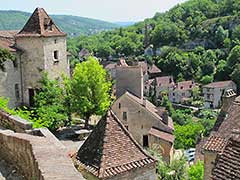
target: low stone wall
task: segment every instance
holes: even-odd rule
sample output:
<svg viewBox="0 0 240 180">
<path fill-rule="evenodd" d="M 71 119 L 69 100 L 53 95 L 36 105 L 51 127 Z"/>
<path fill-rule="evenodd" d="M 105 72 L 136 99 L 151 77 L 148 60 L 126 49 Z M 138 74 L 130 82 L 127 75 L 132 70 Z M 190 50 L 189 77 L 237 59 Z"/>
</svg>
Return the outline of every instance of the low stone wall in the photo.
<svg viewBox="0 0 240 180">
<path fill-rule="evenodd" d="M 28 130 L 32 130 L 32 123 L 25 120 L 17 116 L 11 115 L 7 113 L 0 109 L 0 126 L 4 127 L 2 128 L 13 130 L 15 132 L 26 132 Z"/>
<path fill-rule="evenodd" d="M 84 179 L 78 171 L 74 167 L 70 159 L 67 154 L 65 147 L 58 142 L 51 138 L 35 136 L 23 133 L 15 133 L 9 130 L 0 130 L 0 157 L 10 163 L 14 165 L 27 179 L 32 180 L 34 179 L 39 180 L 63 180 L 67 180 Z"/>
<path fill-rule="evenodd" d="M 13 165 L 18 169 L 20 173 L 25 176 L 27 180 L 79 180 L 84 179 L 81 174 L 75 168 L 71 160 L 68 156 L 66 148 L 47 128 L 33 129 L 32 127 L 32 123 L 20 118 L 17 116 L 13 116 L 1 110 L 0 111 L 0 125 L 4 130 L 0 130 L 0 158 Z"/>
</svg>

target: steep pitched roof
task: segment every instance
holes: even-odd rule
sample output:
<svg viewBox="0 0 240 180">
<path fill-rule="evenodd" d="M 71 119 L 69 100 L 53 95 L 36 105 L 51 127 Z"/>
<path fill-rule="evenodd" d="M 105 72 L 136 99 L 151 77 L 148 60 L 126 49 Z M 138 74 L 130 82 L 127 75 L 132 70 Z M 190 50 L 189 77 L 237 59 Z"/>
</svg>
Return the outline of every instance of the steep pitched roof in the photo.
<svg viewBox="0 0 240 180">
<path fill-rule="evenodd" d="M 43 8 L 36 8 L 35 10 L 23 28 L 16 36 L 17 37 L 42 37 L 61 36 L 66 36 L 66 34 L 61 31 L 55 24 L 53 21 L 45 11 Z"/>
<path fill-rule="evenodd" d="M 143 149 L 137 143 L 129 133 L 120 121 L 110 109 L 105 117 L 100 120 L 93 131 L 81 147 L 78 152 L 77 157 L 80 163 L 84 165 L 86 170 L 90 172 L 98 178 L 103 179 L 123 173 L 133 169 L 155 164 L 155 161 L 152 157 L 145 153 Z"/>
<path fill-rule="evenodd" d="M 215 166 L 212 171 L 212 175 L 211 179 L 214 180 L 235 180 L 240 179 L 240 136 L 239 134 L 237 135 L 233 135 L 229 140 L 226 146 L 221 154 L 218 154 L 218 155 L 215 162 Z"/>
<path fill-rule="evenodd" d="M 225 138 L 229 138 L 231 135 L 231 130 L 236 128 L 240 129 L 240 97 L 239 95 L 232 103 L 229 109 L 228 110 L 227 117 L 224 113 L 224 115 L 220 114 L 214 126 L 213 130 L 211 134 L 212 134 Z"/>
</svg>

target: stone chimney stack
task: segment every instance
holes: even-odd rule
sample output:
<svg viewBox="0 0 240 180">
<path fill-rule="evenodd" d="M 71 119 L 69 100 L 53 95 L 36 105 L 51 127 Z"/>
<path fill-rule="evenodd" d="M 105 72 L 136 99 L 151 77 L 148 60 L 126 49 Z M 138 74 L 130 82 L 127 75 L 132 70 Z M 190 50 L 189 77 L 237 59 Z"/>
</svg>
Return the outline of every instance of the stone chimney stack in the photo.
<svg viewBox="0 0 240 180">
<path fill-rule="evenodd" d="M 221 111 L 225 113 L 227 113 L 229 108 L 234 100 L 235 100 L 236 96 L 237 96 L 233 89 L 229 89 L 225 91 L 223 96 L 222 97 L 222 106 Z"/>
</svg>

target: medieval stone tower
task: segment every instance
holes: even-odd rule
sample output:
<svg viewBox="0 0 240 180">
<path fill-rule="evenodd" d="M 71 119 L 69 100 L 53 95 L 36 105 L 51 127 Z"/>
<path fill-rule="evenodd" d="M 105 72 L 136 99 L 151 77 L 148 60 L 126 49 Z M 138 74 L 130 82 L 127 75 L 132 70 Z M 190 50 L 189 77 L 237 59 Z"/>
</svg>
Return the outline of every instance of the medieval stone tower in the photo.
<svg viewBox="0 0 240 180">
<path fill-rule="evenodd" d="M 43 73 L 46 71 L 51 79 L 60 79 L 63 74 L 69 75 L 69 63 L 67 58 L 66 41 L 66 34 L 61 31 L 47 14 L 43 8 L 37 8 L 24 26 L 22 30 L 18 31 L 0 31 L 0 48 L 8 49 L 17 59 L 13 62 L 9 60 L 4 63 L 5 71 L 0 71 L 0 96 L 9 98 L 9 106 L 14 107 L 22 105 L 33 105 L 33 98 L 36 92 L 40 87 L 39 81 L 42 77 Z"/>
<path fill-rule="evenodd" d="M 15 39 L 15 45 L 20 51 L 21 79 L 22 98 L 23 104 L 32 105 L 33 101 L 33 97 L 39 87 L 40 89 L 39 82 L 44 72 L 48 73 L 49 77 L 53 79 L 60 78 L 63 73 L 69 75 L 69 67 L 67 58 L 66 43 L 66 34 L 61 31 L 55 24 L 45 11 L 45 10 L 41 8 L 37 8 L 27 22 L 23 28 L 20 32 L 16 34 Z"/>
</svg>

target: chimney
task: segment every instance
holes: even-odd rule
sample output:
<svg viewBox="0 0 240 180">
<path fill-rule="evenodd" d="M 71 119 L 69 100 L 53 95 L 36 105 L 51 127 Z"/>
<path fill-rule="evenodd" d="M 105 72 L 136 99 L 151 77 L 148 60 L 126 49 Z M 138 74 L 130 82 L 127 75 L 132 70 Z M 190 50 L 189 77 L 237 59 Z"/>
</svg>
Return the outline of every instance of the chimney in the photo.
<svg viewBox="0 0 240 180">
<path fill-rule="evenodd" d="M 229 89 L 225 90 L 225 91 L 222 97 L 222 104 L 221 111 L 225 113 L 228 113 L 228 110 L 232 103 L 235 99 L 236 98 L 236 94 L 233 89 Z"/>
</svg>

